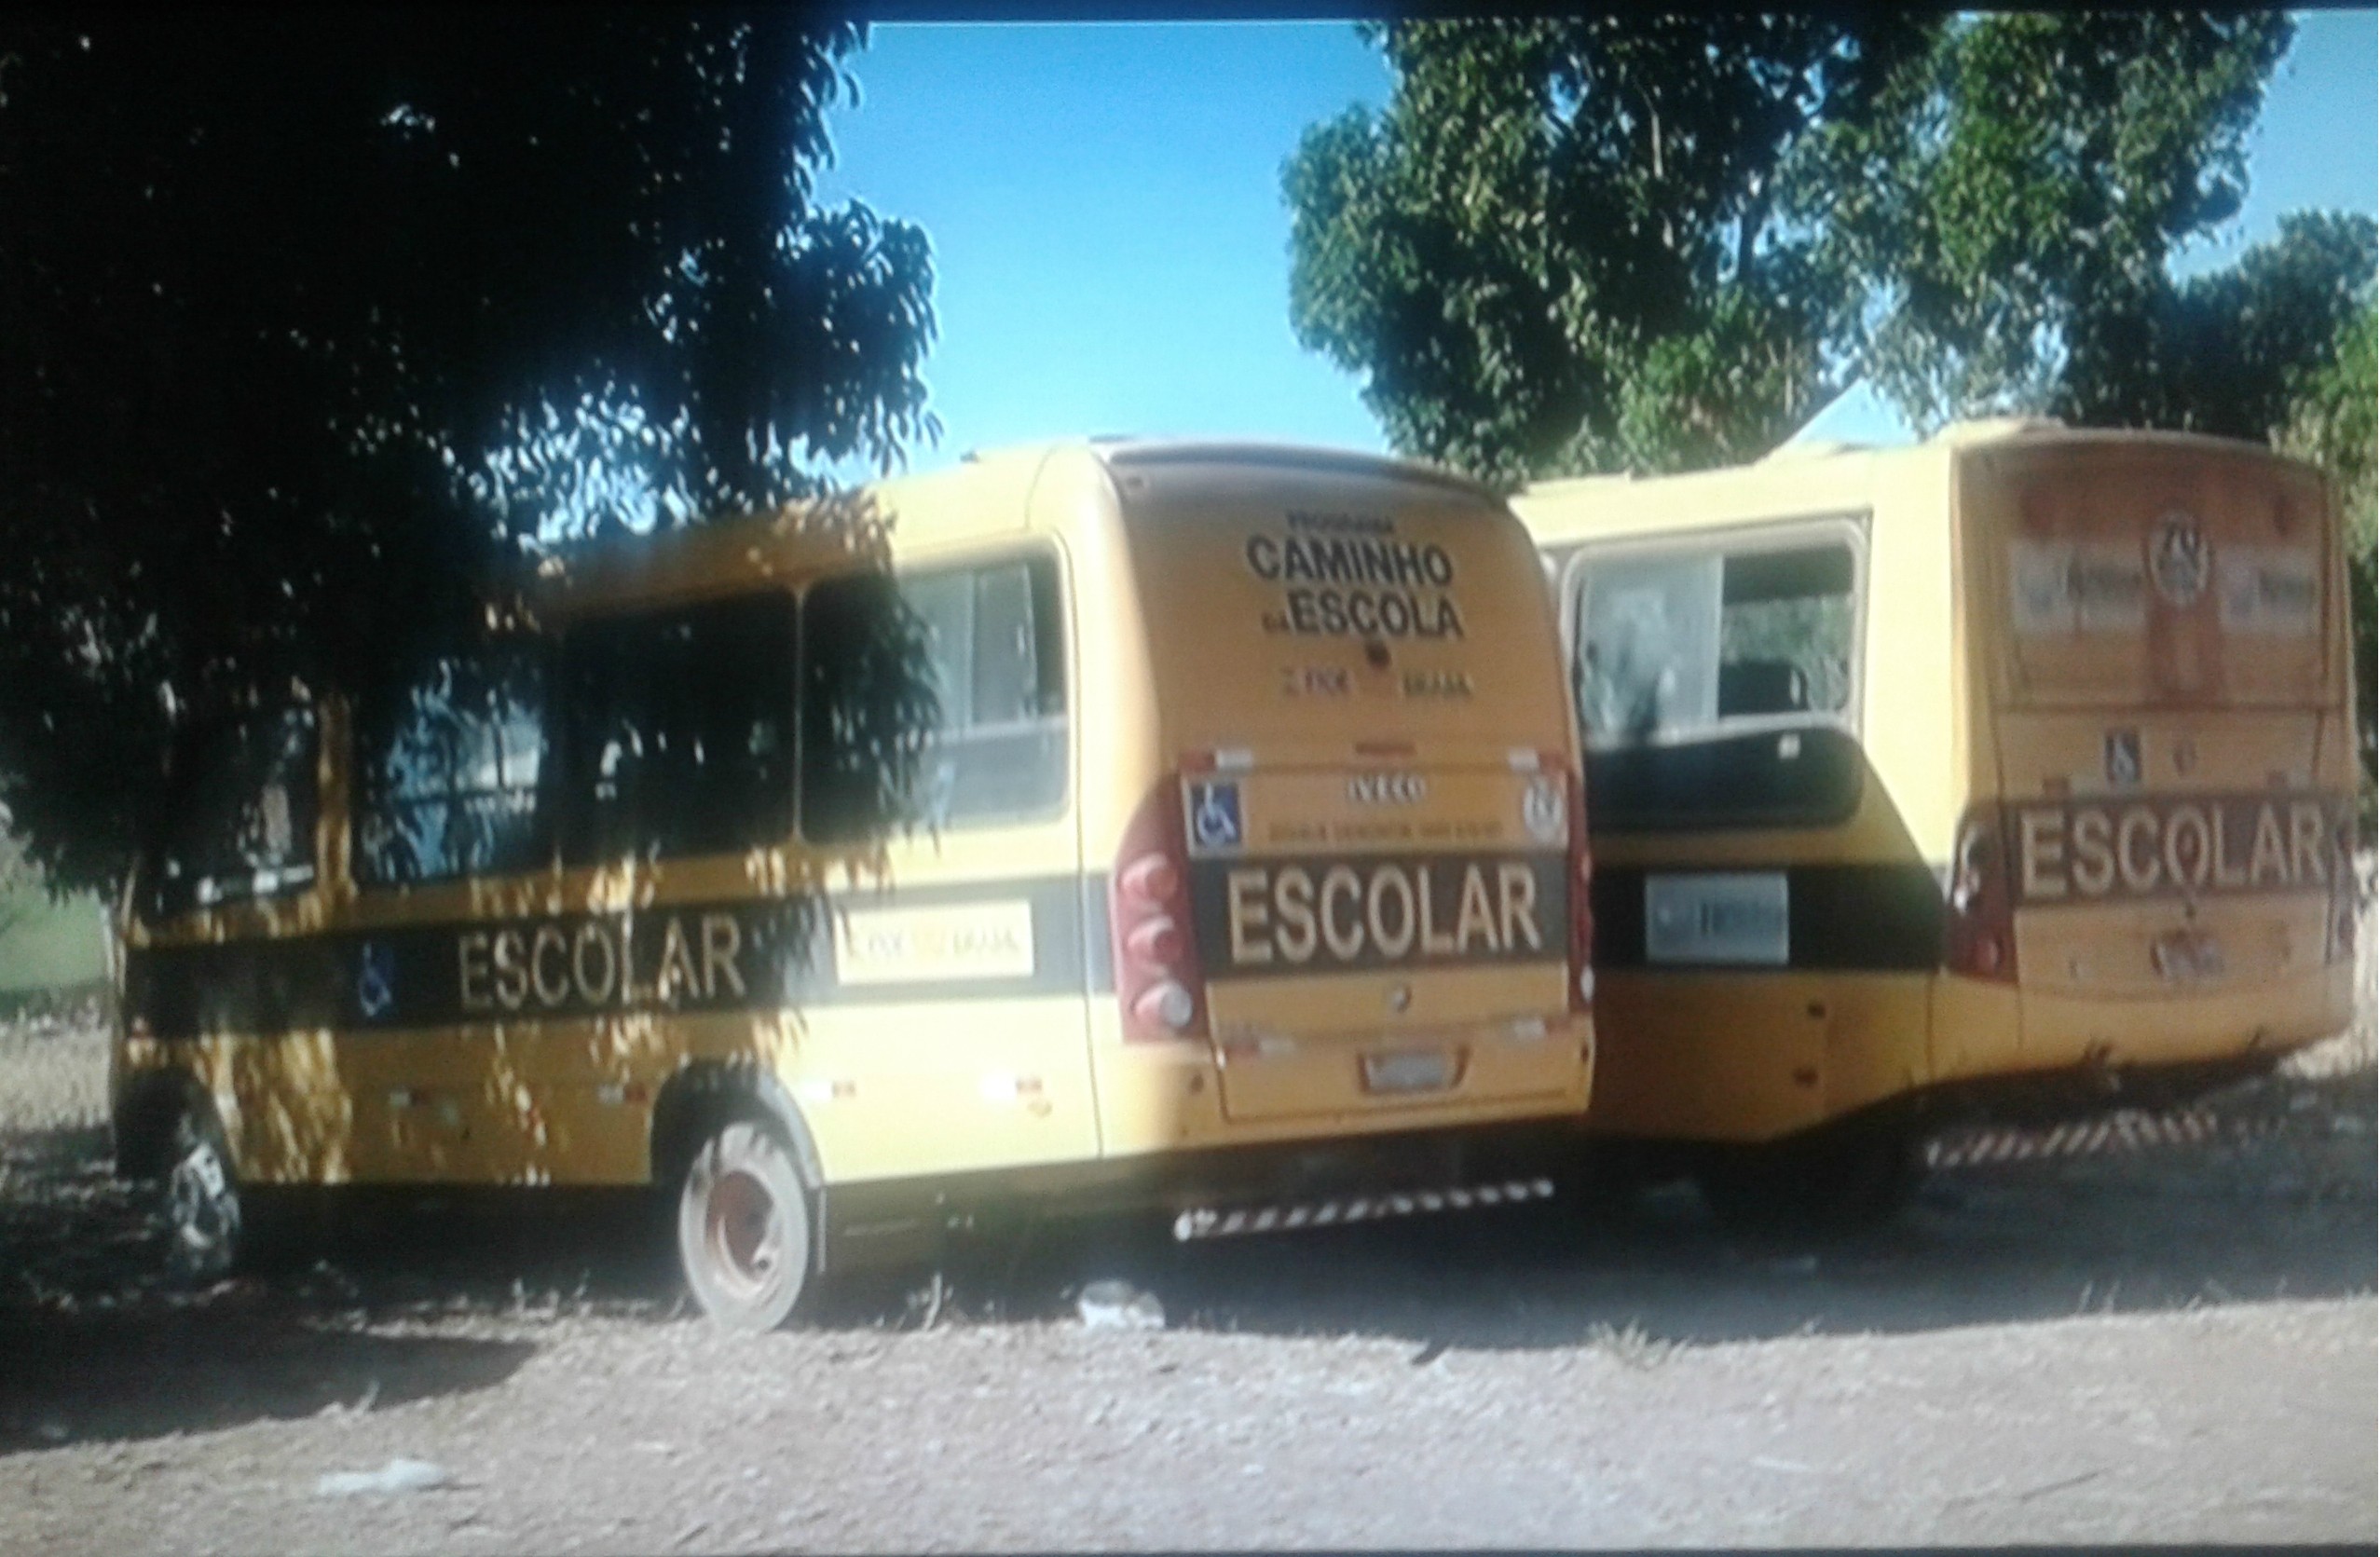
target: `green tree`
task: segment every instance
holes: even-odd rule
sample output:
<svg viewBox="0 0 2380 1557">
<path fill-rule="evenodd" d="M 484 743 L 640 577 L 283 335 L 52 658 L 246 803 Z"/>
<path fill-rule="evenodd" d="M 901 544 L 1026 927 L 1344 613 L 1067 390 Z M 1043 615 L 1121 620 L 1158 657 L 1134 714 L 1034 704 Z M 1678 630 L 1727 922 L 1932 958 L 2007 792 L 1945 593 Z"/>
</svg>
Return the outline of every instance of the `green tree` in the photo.
<svg viewBox="0 0 2380 1557">
<path fill-rule="evenodd" d="M 1366 23 L 1359 32 L 1387 52 L 1399 84 L 1384 116 L 1359 109 L 1308 130 L 1282 174 L 1293 220 L 1292 319 L 1301 342 L 1365 378 L 1364 396 L 1397 447 L 1504 481 L 1561 470 L 1742 458 L 1763 450 L 1832 390 L 1826 350 L 1843 301 L 1812 256 L 1816 237 L 1788 211 L 1785 185 L 1793 159 L 1823 127 L 1868 121 L 1898 67 L 1923 52 L 1934 22 L 1713 15 L 1653 19 Z"/>
<path fill-rule="evenodd" d="M 2341 322 L 2326 360 L 2295 375 L 2290 418 L 2279 438 L 2282 445 L 2326 467 L 2338 493 L 2346 522 L 2355 646 L 2359 745 L 2365 781 L 2364 815 L 2367 839 L 2371 834 L 2375 771 L 2374 692 L 2380 684 L 2380 652 L 2376 652 L 2375 610 L 2380 610 L 2380 559 L 2375 559 L 2375 471 L 2380 470 L 2380 445 L 2375 444 L 2375 407 L 2380 405 L 2380 321 L 2368 285 L 2361 309 Z"/>
<path fill-rule="evenodd" d="M 2013 15 L 1955 20 L 1847 14 L 1831 18 L 1714 17 L 1368 25 L 1398 75 L 1385 115 L 1356 111 L 1309 130 L 1282 173 L 1293 219 L 1291 318 L 1302 342 L 1358 375 L 1394 446 L 1503 481 L 1608 468 L 1674 469 L 1757 457 L 1856 377 L 1870 376 L 1921 425 L 1994 407 L 2048 409 L 2072 385 L 2101 382 L 2146 326 L 2174 246 L 2236 212 L 2245 181 L 2242 141 L 2291 25 L 2280 15 Z"/>
<path fill-rule="evenodd" d="M 2078 422 L 2181 430 L 2256 441 L 2271 439 L 2295 417 L 2308 381 L 2334 361 L 2357 315 L 2368 305 L 2380 255 L 2380 228 L 2361 214 L 2301 212 L 2282 217 L 2276 238 L 2248 250 L 2235 266 L 2158 289 L 2139 331 L 2138 351 L 2070 371 L 2055 410 Z"/>
<path fill-rule="evenodd" d="M 2055 412 L 2095 423 L 2131 400 L 2130 369 L 2151 350 L 2150 333 L 2169 293 L 2168 260 L 2176 246 L 2236 214 L 2247 186 L 2245 146 L 2267 79 L 2294 31 L 2282 15 L 2112 13 L 1997 16 L 1953 24 L 1894 88 L 1891 113 L 1821 134 L 1800 171 L 1803 211 L 1830 230 L 1827 255 L 1864 296 L 1862 321 L 1851 342 L 1869 377 L 1922 430 L 1984 412 Z"/>
<path fill-rule="evenodd" d="M 926 237 L 860 205 L 816 206 L 812 175 L 829 154 L 825 111 L 853 88 L 841 66 L 864 34 L 782 9 L 742 14 L 640 11 L 10 18 L 0 26 L 0 795 L 58 886 L 110 883 L 160 800 L 160 752 L 178 714 L 280 685 L 353 682 L 417 638 L 464 631 L 542 538 L 630 522 L 681 523 L 811 492 L 821 464 L 858 457 L 887 467 L 934 428 L 919 370 L 933 334 Z"/>
</svg>

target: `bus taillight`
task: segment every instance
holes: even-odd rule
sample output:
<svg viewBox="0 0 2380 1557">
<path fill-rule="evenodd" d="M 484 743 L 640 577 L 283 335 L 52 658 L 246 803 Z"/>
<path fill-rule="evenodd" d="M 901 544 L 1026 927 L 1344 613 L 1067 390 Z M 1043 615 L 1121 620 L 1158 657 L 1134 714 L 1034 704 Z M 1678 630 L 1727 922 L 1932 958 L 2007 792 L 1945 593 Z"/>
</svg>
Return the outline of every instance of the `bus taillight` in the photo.
<svg viewBox="0 0 2380 1557">
<path fill-rule="evenodd" d="M 1958 826 L 1947 892 L 1943 962 L 1948 971 L 2008 983 L 2017 981 L 2013 915 L 2006 862 L 1995 806 L 1980 805 L 1971 808 Z"/>
<path fill-rule="evenodd" d="M 1116 987 L 1127 1041 L 1151 1042 L 1204 1036 L 1206 1030 L 1202 976 L 1192 934 L 1179 784 L 1169 776 L 1142 801 L 1127 828 L 1112 881 L 1110 908 Z"/>
</svg>

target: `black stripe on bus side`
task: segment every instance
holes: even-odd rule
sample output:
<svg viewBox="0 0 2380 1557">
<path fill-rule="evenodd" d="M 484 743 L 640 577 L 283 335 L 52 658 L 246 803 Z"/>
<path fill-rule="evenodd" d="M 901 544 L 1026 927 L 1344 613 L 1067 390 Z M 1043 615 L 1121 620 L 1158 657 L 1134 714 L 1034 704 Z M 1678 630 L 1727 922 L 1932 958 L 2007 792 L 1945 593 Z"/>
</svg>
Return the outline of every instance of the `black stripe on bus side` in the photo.
<svg viewBox="0 0 2380 1557">
<path fill-rule="evenodd" d="M 608 1015 L 755 1011 L 912 1001 L 958 1001 L 1112 991 L 1104 875 L 1066 876 L 837 893 L 829 900 L 837 910 L 909 909 L 1024 901 L 1032 908 L 1033 971 L 1011 977 L 843 983 L 827 922 L 816 898 L 749 899 L 668 906 L 636 912 L 475 919 L 376 930 L 349 930 L 254 940 L 127 949 L 125 1015 L 133 1031 L 170 1040 L 209 1032 L 269 1033 L 325 1029 L 373 1031 Z"/>
<path fill-rule="evenodd" d="M 1852 971 L 1915 971 L 1935 969 L 1940 963 L 1945 907 L 1943 887 L 1936 870 L 1922 863 L 1803 866 L 1779 867 L 1787 881 L 1787 968 Z M 1592 890 L 1594 922 L 1594 963 L 1598 968 L 1760 968 L 1770 964 L 1648 963 L 1646 953 L 1646 869 L 1597 866 Z M 1714 868 L 1708 875 L 1760 870 L 1758 866 Z M 1662 875 L 1693 875 L 1693 871 L 1665 872 Z"/>
</svg>

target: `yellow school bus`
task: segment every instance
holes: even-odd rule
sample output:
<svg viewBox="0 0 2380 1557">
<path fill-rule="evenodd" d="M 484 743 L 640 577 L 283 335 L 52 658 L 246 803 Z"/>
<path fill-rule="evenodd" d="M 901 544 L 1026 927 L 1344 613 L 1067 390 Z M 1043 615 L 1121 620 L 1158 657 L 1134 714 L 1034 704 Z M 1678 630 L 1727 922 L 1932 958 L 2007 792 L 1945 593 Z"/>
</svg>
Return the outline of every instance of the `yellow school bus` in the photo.
<svg viewBox="0 0 2380 1557">
<path fill-rule="evenodd" d="M 178 1247 L 194 1268 L 222 1269 L 279 1185 L 653 1184 L 677 1195 L 677 1249 L 695 1297 L 732 1325 L 775 1325 L 820 1274 L 920 1256 L 951 1226 L 1011 1207 L 1163 1210 L 1182 1237 L 1343 1221 L 1548 1194 L 1537 1145 L 1582 1113 L 1593 1060 L 1584 825 L 1556 625 L 1526 533 L 1491 493 L 1430 469 L 1354 455 L 1238 444 L 1090 443 L 1018 450 L 870 489 L 859 526 L 800 510 L 582 547 L 544 568 L 524 629 L 392 670 L 376 690 L 303 695 L 194 727 L 178 756 L 180 803 L 128 894 L 115 1095 L 121 1167 L 163 1179 Z M 878 721 L 906 644 L 931 668 L 930 731 L 902 785 Z M 889 535 L 889 574 L 853 536 Z"/>
<path fill-rule="evenodd" d="M 2107 1103 L 2168 1099 L 2251 1071 L 2350 1020 L 2355 905 L 2349 850 L 2355 762 L 2347 604 L 2336 509 L 2318 471 L 2257 446 L 2197 437 L 2006 421 L 1962 425 L 1920 446 L 1884 451 L 1791 446 L 1757 464 L 1685 476 L 1548 481 L 1513 500 L 1545 554 L 1569 647 L 1594 833 L 1602 1054 L 1590 1127 L 1645 1160 L 1692 1170 L 1721 1214 L 1748 1221 L 1865 1221 L 1888 1212 L 1914 1182 L 1918 1137 L 1945 1118 L 2031 1120 Z"/>
</svg>

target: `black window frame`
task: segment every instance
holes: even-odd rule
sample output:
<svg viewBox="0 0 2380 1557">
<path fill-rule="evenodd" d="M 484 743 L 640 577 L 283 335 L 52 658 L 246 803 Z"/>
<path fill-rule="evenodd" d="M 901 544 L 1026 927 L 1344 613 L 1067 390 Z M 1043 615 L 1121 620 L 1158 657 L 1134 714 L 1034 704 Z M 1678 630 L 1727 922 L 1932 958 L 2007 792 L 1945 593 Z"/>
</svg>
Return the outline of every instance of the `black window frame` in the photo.
<svg viewBox="0 0 2380 1557">
<path fill-rule="evenodd" d="M 287 899 L 314 890 L 323 878 L 323 717 L 316 700 L 293 697 L 196 718 L 176 731 L 170 753 L 162 824 L 142 849 L 136 903 L 144 922 L 157 925 L 186 914 Z M 195 771 L 185 766 L 192 745 L 237 731 L 243 747 L 253 744 L 257 726 L 302 720 L 302 749 L 288 771 L 283 788 L 292 852 L 281 864 L 233 873 L 207 870 L 171 880 L 165 868 L 168 852 L 185 840 L 177 831 L 195 823 L 193 785 L 226 783 L 212 772 L 215 761 Z M 238 754 L 244 768 L 253 759 L 252 751 Z M 242 794 L 252 787 L 244 777 L 238 784 Z"/>
<path fill-rule="evenodd" d="M 559 798 L 554 778 L 561 745 L 555 686 L 559 672 L 556 637 L 549 633 L 533 630 L 430 653 L 380 684 L 348 697 L 349 772 L 348 813 L 348 875 L 358 891 L 383 894 L 462 881 L 544 873 L 554 867 L 557 848 L 554 809 Z M 458 659 L 490 650 L 516 650 L 534 670 L 539 703 L 538 722 L 541 742 L 535 782 L 527 786 L 503 785 L 488 790 L 451 789 L 442 795 L 397 799 L 379 796 L 367 744 L 381 697 L 411 696 L 420 666 L 435 661 Z M 363 837 L 368 809 L 380 799 L 399 809 L 522 794 L 530 797 L 531 817 L 527 840 L 517 859 L 477 867 L 466 866 L 407 876 L 383 876 L 367 868 Z M 499 735 L 497 756 L 499 776 L 508 758 Z"/>
<path fill-rule="evenodd" d="M 801 639 L 801 606 L 796 592 L 774 583 L 639 603 L 631 608 L 594 612 L 568 621 L 553 635 L 548 788 L 540 802 L 547 809 L 555 858 L 564 868 L 600 867 L 632 857 L 645 863 L 720 856 L 782 846 L 793 840 L 798 812 L 800 714 L 798 657 Z M 777 823 L 756 833 L 739 826 L 736 836 L 657 837 L 651 826 L 654 816 L 680 818 L 701 813 L 683 796 L 679 805 L 654 805 L 642 786 L 655 782 L 650 772 L 639 774 L 637 798 L 622 800 L 608 821 L 589 802 L 596 790 L 585 769 L 591 754 L 579 680 L 585 662 L 579 656 L 590 635 L 629 632 L 636 623 L 750 609 L 759 617 L 764 608 L 780 614 L 783 635 L 780 758 L 784 771 L 771 804 L 783 813 Z"/>
</svg>

